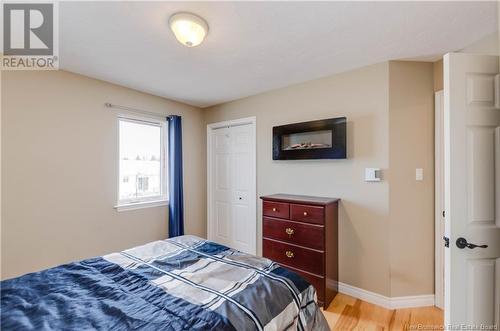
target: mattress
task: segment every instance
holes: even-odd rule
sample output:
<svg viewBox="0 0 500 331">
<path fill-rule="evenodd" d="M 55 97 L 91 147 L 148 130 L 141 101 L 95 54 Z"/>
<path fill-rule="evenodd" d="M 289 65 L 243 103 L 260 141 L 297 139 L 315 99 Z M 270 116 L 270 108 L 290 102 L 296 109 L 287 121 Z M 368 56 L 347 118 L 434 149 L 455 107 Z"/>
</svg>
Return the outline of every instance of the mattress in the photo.
<svg viewBox="0 0 500 331">
<path fill-rule="evenodd" d="M 10 330 L 321 330 L 329 330 L 328 325 L 316 302 L 316 294 L 314 288 L 298 275 L 267 259 L 251 255 L 193 236 L 181 236 L 175 238 L 153 242 L 120 252 L 63 265 L 1 282 L 1 330 Z"/>
</svg>

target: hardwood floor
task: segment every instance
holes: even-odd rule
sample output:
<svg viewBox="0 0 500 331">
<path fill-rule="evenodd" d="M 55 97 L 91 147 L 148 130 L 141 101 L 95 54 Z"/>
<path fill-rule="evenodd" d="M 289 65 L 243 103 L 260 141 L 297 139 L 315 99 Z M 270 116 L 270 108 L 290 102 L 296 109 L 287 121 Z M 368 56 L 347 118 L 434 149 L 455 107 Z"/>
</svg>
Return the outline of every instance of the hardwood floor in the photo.
<svg viewBox="0 0 500 331">
<path fill-rule="evenodd" d="M 346 330 L 369 331 L 374 330 L 378 331 L 387 330 L 418 330 L 419 325 L 429 327 L 425 330 L 440 330 L 443 323 L 443 311 L 436 307 L 409 308 L 405 309 L 389 310 L 340 293 L 339 293 L 324 313 L 331 330 Z"/>
</svg>

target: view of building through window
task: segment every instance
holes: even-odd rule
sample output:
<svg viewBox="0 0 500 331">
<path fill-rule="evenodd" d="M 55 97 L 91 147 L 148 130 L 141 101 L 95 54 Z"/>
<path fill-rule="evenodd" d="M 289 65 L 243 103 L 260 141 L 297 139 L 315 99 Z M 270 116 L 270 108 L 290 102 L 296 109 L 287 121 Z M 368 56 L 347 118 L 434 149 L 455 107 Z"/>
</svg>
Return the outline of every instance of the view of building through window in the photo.
<svg viewBox="0 0 500 331">
<path fill-rule="evenodd" d="M 136 121 L 125 119 L 119 119 L 120 146 L 119 159 L 119 200 L 140 200 L 145 198 L 160 197 L 162 194 L 162 161 L 161 126 L 151 123 Z"/>
</svg>

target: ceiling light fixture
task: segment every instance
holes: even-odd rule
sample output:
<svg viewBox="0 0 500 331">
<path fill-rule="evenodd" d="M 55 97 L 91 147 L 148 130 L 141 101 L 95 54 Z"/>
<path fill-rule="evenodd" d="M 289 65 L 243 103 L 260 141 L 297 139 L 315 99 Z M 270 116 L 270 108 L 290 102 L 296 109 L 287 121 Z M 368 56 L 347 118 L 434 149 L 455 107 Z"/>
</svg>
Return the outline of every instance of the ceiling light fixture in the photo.
<svg viewBox="0 0 500 331">
<path fill-rule="evenodd" d="M 177 40 L 182 44 L 188 47 L 193 47 L 198 45 L 202 43 L 208 31 L 208 25 L 206 21 L 202 18 L 196 15 L 189 13 L 182 12 L 174 14 L 170 17 L 169 22 L 170 27 L 174 34 Z"/>
</svg>

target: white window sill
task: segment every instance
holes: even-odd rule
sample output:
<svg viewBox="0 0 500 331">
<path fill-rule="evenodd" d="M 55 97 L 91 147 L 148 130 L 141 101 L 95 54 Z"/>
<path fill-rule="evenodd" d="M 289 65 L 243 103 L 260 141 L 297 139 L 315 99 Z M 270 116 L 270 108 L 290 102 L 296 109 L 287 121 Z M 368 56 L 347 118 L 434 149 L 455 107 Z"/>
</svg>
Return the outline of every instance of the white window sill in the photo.
<svg viewBox="0 0 500 331">
<path fill-rule="evenodd" d="M 116 205 L 114 208 L 119 212 L 123 211 L 134 210 L 153 207 L 166 206 L 168 205 L 168 200 L 157 200 L 155 201 L 150 201 L 138 202 L 123 204 Z"/>
</svg>

